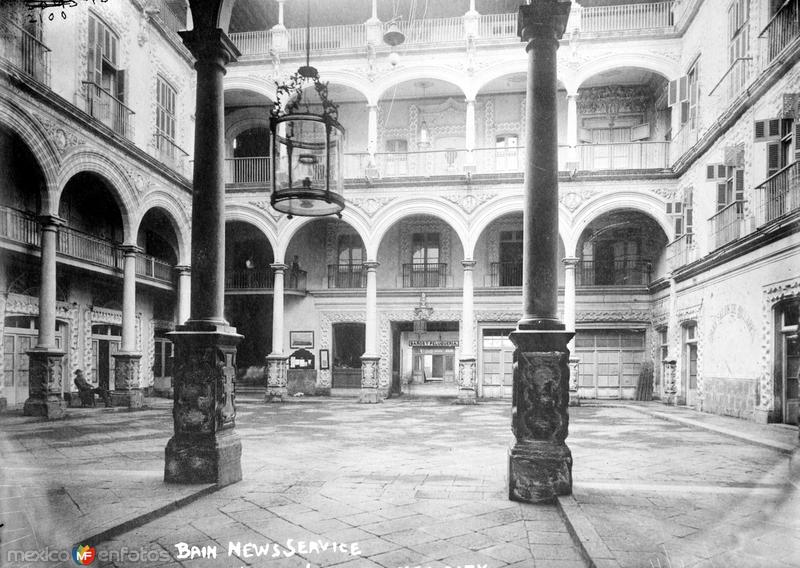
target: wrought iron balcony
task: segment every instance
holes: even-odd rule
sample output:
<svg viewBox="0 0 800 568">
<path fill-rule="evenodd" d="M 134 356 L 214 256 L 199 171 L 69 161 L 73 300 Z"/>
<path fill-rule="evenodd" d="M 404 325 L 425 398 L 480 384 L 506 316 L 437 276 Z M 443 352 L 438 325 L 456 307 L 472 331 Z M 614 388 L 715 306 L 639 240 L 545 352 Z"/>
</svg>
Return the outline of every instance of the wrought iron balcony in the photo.
<svg viewBox="0 0 800 568">
<path fill-rule="evenodd" d="M 788 47 L 796 42 L 800 37 L 800 0 L 786 0 L 769 22 L 758 37 L 767 37 L 767 61 L 771 62 L 777 59 L 783 52 Z"/>
<path fill-rule="evenodd" d="M 447 263 L 410 263 L 402 265 L 403 277 L 403 288 L 419 288 L 426 287 L 439 288 L 446 287 L 447 275 Z"/>
<path fill-rule="evenodd" d="M 522 263 L 521 262 L 493 262 L 490 266 L 490 286 L 497 287 L 522 286 Z"/>
<path fill-rule="evenodd" d="M 650 282 L 652 265 L 650 261 L 636 257 L 637 258 L 620 259 L 606 262 L 581 260 L 577 266 L 576 275 L 576 286 L 647 286 Z"/>
<path fill-rule="evenodd" d="M 679 237 L 667 245 L 666 251 L 667 265 L 669 270 L 675 269 L 697 260 L 698 256 L 697 249 L 695 243 L 694 235 L 690 233 Z"/>
<path fill-rule="evenodd" d="M 328 288 L 366 288 L 366 271 L 361 264 L 332 264 L 328 266 Z"/>
<path fill-rule="evenodd" d="M 761 226 L 800 209 L 800 160 L 779 171 L 756 187 L 756 213 L 757 225 Z"/>
<path fill-rule="evenodd" d="M 744 236 L 747 232 L 746 228 L 745 209 L 745 201 L 734 201 L 720 210 L 713 216 L 709 220 L 711 224 L 711 231 L 714 241 L 714 248 L 719 248 L 735 240 Z"/>
<path fill-rule="evenodd" d="M 267 156 L 261 157 L 226 158 L 224 174 L 226 184 L 237 185 L 247 185 L 264 186 L 271 181 L 271 158 Z"/>
<path fill-rule="evenodd" d="M 186 177 L 190 177 L 191 173 L 188 169 L 188 160 L 189 154 L 179 146 L 171 139 L 160 133 L 154 134 L 154 144 L 156 156 L 160 161 Z"/>
<path fill-rule="evenodd" d="M 2 38 L 0 45 L 0 54 L 7 59 L 16 67 L 39 82 L 49 86 L 50 82 L 50 50 L 43 42 L 21 27 L 10 21 L 0 22 L 0 34 Z"/>
<path fill-rule="evenodd" d="M 226 291 L 253 291 L 274 290 L 274 272 L 270 269 L 246 269 L 242 270 L 226 271 L 225 284 Z M 287 270 L 284 275 L 284 288 L 288 290 L 292 290 L 304 292 L 307 287 L 307 275 L 306 271 L 302 270 L 294 272 Z"/>
<path fill-rule="evenodd" d="M 579 21 L 570 23 L 569 29 L 573 26 L 579 26 L 581 33 L 608 35 L 614 33 L 637 31 L 671 30 L 673 24 L 672 17 L 672 1 L 665 2 L 612 5 L 608 6 L 586 7 L 580 11 Z"/>
<path fill-rule="evenodd" d="M 96 83 L 83 81 L 86 104 L 86 112 L 106 125 L 120 135 L 130 139 L 133 135 L 133 128 L 132 117 L 135 113 L 123 103 Z"/>
<path fill-rule="evenodd" d="M 669 167 L 669 142 L 641 142 L 602 144 L 584 144 L 578 146 L 578 169 L 582 171 L 615 170 L 665 169 Z"/>
</svg>

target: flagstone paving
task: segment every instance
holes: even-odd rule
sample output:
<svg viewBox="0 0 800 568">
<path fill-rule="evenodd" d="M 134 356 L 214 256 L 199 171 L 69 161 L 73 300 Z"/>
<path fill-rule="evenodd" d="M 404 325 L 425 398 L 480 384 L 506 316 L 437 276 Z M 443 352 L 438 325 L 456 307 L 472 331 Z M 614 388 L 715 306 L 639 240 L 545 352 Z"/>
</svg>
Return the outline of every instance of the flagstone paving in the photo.
<svg viewBox="0 0 800 568">
<path fill-rule="evenodd" d="M 562 568 L 586 565 L 556 506 L 512 503 L 506 496 L 506 451 L 511 441 L 509 403 L 487 403 L 467 408 L 435 400 L 390 400 L 378 405 L 360 405 L 348 400 L 308 400 L 266 405 L 247 399 L 238 406 L 237 429 L 242 438 L 244 481 L 209 494 L 103 542 L 95 542 L 102 566 L 283 566 L 355 568 L 421 566 L 551 567 Z M 624 406 L 584 406 L 570 410 L 570 445 L 574 458 L 574 494 L 562 507 L 585 518 L 610 557 L 597 560 L 596 565 L 657 568 L 700 566 L 800 566 L 800 520 L 791 455 L 691 426 L 658 419 Z M 11 547 L 63 546 L 126 520 L 172 499 L 190 497 L 197 487 L 163 485 L 163 450 L 172 428 L 168 404 L 161 407 L 139 412 L 109 413 L 99 411 L 56 423 L 37 422 L 14 415 L 0 416 L 3 479 L 1 550 L 6 561 Z M 192 547 L 217 547 L 217 558 L 181 558 Z M 22 523 L 11 509 L 27 507 Z M 762 437 L 779 430 L 759 427 Z M 732 423 L 747 431 L 747 422 Z M 2 565 L 43 565 L 35 562 Z"/>
</svg>

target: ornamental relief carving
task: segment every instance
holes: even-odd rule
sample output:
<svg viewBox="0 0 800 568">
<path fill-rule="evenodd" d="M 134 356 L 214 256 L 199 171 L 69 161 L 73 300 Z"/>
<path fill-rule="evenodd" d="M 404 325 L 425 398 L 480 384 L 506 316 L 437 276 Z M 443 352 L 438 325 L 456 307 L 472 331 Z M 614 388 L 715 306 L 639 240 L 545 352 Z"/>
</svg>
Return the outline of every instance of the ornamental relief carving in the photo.
<svg viewBox="0 0 800 568">
<path fill-rule="evenodd" d="M 651 323 L 651 314 L 650 310 L 622 310 L 616 311 L 612 310 L 604 311 L 578 311 L 576 314 L 576 322 L 642 322 Z"/>
<path fill-rule="evenodd" d="M 376 212 L 395 199 L 395 196 L 389 197 L 382 197 L 352 198 L 347 198 L 347 201 L 356 207 L 363 210 L 368 216 L 372 217 Z"/>
<path fill-rule="evenodd" d="M 62 156 L 71 148 L 86 143 L 84 139 L 77 136 L 70 128 L 58 121 L 54 121 L 37 113 L 32 114 L 42 126 L 46 133 L 49 140 Z"/>
<path fill-rule="evenodd" d="M 319 348 L 332 350 L 332 345 L 331 336 L 333 323 L 362 323 L 366 321 L 366 315 L 364 311 L 357 311 L 347 312 L 338 311 L 334 312 L 320 312 L 320 339 Z M 332 368 L 327 369 L 319 369 L 317 377 L 317 386 L 320 388 L 330 388 L 332 385 Z"/>
<path fill-rule="evenodd" d="M 603 115 L 614 116 L 625 113 L 645 113 L 651 96 L 649 89 L 643 86 L 635 85 L 636 86 L 613 85 L 609 86 L 592 87 L 580 89 L 577 104 L 579 115 L 583 116 L 590 115 Z"/>
<path fill-rule="evenodd" d="M 490 192 L 472 192 L 468 193 L 460 192 L 455 192 L 453 193 L 443 194 L 442 197 L 451 202 L 458 205 L 467 213 L 471 213 L 479 206 L 493 199 L 498 194 Z"/>
<path fill-rule="evenodd" d="M 779 302 L 794 298 L 800 298 L 800 278 L 769 285 L 762 289 L 762 316 L 760 333 L 761 337 L 761 352 L 759 381 L 760 387 L 760 396 L 759 407 L 763 410 L 769 411 L 774 410 L 776 403 L 774 393 L 773 358 L 774 359 L 773 343 L 775 307 Z"/>
</svg>

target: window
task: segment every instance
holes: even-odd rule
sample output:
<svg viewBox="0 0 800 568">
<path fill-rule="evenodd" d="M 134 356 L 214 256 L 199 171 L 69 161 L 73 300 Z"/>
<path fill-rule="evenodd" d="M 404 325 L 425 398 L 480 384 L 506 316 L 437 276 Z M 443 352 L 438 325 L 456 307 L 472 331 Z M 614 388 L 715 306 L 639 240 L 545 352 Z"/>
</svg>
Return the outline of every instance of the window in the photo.
<svg viewBox="0 0 800 568">
<path fill-rule="evenodd" d="M 340 235 L 338 239 L 338 258 L 339 264 L 355 265 L 359 265 L 363 262 L 365 254 L 364 248 L 360 236 L 353 234 L 348 235 Z"/>
<path fill-rule="evenodd" d="M 407 161 L 408 159 L 408 144 L 406 139 L 390 139 L 385 142 L 386 153 L 385 160 L 385 175 L 390 176 L 398 176 L 407 175 L 408 171 Z"/>
<path fill-rule="evenodd" d="M 173 344 L 166 336 L 166 332 L 161 331 L 156 333 L 154 340 L 154 361 L 153 370 L 154 378 L 158 379 L 172 376 L 173 358 Z"/>
<path fill-rule="evenodd" d="M 404 269 L 404 282 L 406 287 L 438 287 L 444 284 L 445 277 L 444 270 L 445 266 L 440 263 L 440 234 L 435 232 L 414 233 L 412 237 L 412 256 L 410 268 L 410 272 Z"/>
<path fill-rule="evenodd" d="M 693 129 L 697 127 L 699 94 L 699 60 L 695 60 L 688 70 L 686 75 L 678 79 L 671 81 L 668 86 L 668 103 L 670 106 L 679 105 L 680 119 L 681 126 L 688 124 L 689 128 Z"/>
<path fill-rule="evenodd" d="M 440 237 L 439 233 L 414 233 L 412 237 L 412 262 L 415 264 L 435 264 L 439 262 L 439 249 Z"/>
<path fill-rule="evenodd" d="M 156 144 L 159 149 L 169 151 L 174 146 L 176 131 L 176 90 L 163 78 L 158 75 L 157 80 L 156 135 Z"/>
<path fill-rule="evenodd" d="M 118 58 L 118 37 L 107 25 L 94 15 L 90 13 L 89 18 L 88 58 L 88 68 L 87 81 L 100 87 L 121 102 L 125 102 L 125 72 L 119 69 Z"/>
<path fill-rule="evenodd" d="M 666 204 L 666 212 L 673 220 L 676 239 L 684 235 L 691 235 L 693 232 L 693 188 L 685 188 L 682 200 L 669 203 Z"/>
<path fill-rule="evenodd" d="M 501 135 L 496 137 L 496 168 L 499 170 L 518 170 L 518 139 L 517 135 Z"/>
<path fill-rule="evenodd" d="M 740 202 L 744 201 L 744 169 L 732 166 L 726 167 L 726 175 L 725 182 L 721 181 L 717 183 L 717 212 L 735 202 Z"/>
<path fill-rule="evenodd" d="M 766 149 L 767 160 L 766 177 L 770 177 L 800 158 L 800 120 L 796 121 L 790 118 L 774 118 L 776 119 L 759 120 L 755 121 L 755 127 L 754 142 L 767 142 Z"/>
<path fill-rule="evenodd" d="M 800 341 L 798 334 L 800 319 L 800 302 L 794 300 L 778 306 L 775 312 L 776 336 L 775 370 L 774 389 L 776 411 L 780 414 L 775 418 L 783 423 L 796 424 L 800 413 Z"/>
<path fill-rule="evenodd" d="M 735 0 L 729 5 L 728 12 L 728 33 L 729 45 L 728 56 L 729 64 L 733 64 L 737 59 L 747 57 L 749 53 L 749 29 L 747 25 L 749 17 L 749 0 Z"/>
<path fill-rule="evenodd" d="M 522 282 L 523 235 L 523 231 L 501 231 L 499 241 L 499 254 L 500 258 L 499 271 L 499 286 L 521 286 Z"/>
<path fill-rule="evenodd" d="M 681 396 L 685 405 L 694 406 L 697 386 L 697 325 L 693 322 L 684 325 L 683 330 L 683 343 L 682 376 Z"/>
<path fill-rule="evenodd" d="M 657 331 L 658 335 L 660 362 L 659 369 L 661 370 L 656 379 L 656 389 L 662 384 L 665 386 L 668 378 L 668 365 L 664 362 L 669 360 L 669 349 L 668 328 L 664 327 Z"/>
</svg>

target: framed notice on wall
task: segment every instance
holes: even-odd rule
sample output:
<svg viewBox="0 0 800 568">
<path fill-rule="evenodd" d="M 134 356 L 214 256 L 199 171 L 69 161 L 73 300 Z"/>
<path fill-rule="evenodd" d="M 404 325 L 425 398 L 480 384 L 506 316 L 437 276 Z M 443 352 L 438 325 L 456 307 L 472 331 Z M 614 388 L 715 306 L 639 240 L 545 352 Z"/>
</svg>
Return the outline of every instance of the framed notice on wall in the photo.
<svg viewBox="0 0 800 568">
<path fill-rule="evenodd" d="M 319 368 L 323 370 L 329 369 L 329 349 L 319 349 Z"/>
<path fill-rule="evenodd" d="M 313 349 L 314 345 L 314 331 L 290 331 L 290 347 L 293 349 Z"/>
</svg>

